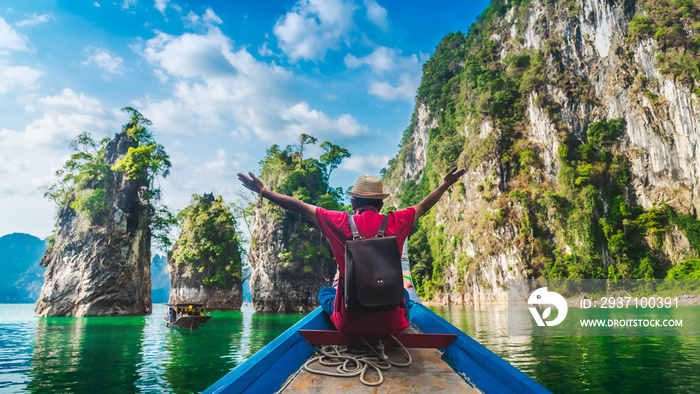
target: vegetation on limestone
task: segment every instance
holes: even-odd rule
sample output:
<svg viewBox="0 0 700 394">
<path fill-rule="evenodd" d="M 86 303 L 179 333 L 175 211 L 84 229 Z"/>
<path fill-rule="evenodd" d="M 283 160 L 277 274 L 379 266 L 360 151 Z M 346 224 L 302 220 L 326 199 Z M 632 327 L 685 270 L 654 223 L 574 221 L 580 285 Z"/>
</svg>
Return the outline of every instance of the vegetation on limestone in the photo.
<svg viewBox="0 0 700 394">
<path fill-rule="evenodd" d="M 638 204 L 629 188 L 631 177 L 628 155 L 618 147 L 627 126 L 622 119 L 594 119 L 576 134 L 561 118 L 562 108 L 550 91 L 559 89 L 568 99 L 592 106 L 598 105 L 586 76 L 577 74 L 564 66 L 560 37 L 543 43 L 540 50 L 525 49 L 521 38 L 509 38 L 503 23 L 507 12 L 514 8 L 513 22 L 520 33 L 530 8 L 530 0 L 508 1 L 494 0 L 467 33 L 452 33 L 443 38 L 432 57 L 423 67 L 423 79 L 418 91 L 417 106 L 426 105 L 439 125 L 430 130 L 425 166 L 416 181 L 403 179 L 403 166 L 414 143 L 411 134 L 417 123 L 416 114 L 402 139 L 401 151 L 382 172 L 386 183 L 399 186 L 397 197 L 399 209 L 416 204 L 436 186 L 449 167 L 458 165 L 486 175 L 486 181 L 473 187 L 485 203 L 474 217 L 457 216 L 439 217 L 436 209 L 422 217 L 409 240 L 413 274 L 419 294 L 429 298 L 447 289 L 446 271 L 459 272 L 451 277 L 459 288 L 477 270 L 476 263 L 504 250 L 517 250 L 526 265 L 526 277 L 569 278 L 657 278 L 692 274 L 695 262 L 672 262 L 662 249 L 671 225 L 680 228 L 700 254 L 700 223 L 694 215 L 678 215 L 661 201 L 647 211 Z M 630 23 L 630 38 L 649 36 L 658 40 L 664 52 L 659 59 L 662 72 L 675 75 L 678 81 L 697 88 L 700 75 L 697 60 L 697 5 L 685 0 L 649 0 L 642 2 L 645 10 Z M 527 107 L 541 109 L 551 122 L 559 149 L 557 183 L 545 178 L 540 149 L 522 135 L 530 127 Z M 577 14 L 581 10 L 572 3 L 562 8 L 551 2 L 542 2 L 554 19 L 561 13 Z M 502 243 L 502 234 L 517 227 L 515 245 Z M 458 185 L 451 190 L 451 198 L 463 200 L 466 186 Z M 619 51 L 619 56 L 629 56 L 629 52 Z"/>
<path fill-rule="evenodd" d="M 98 142 L 88 133 L 84 132 L 69 144 L 74 152 L 64 166 L 56 172 L 57 180 L 46 187 L 44 196 L 54 201 L 60 211 L 67 203 L 82 218 L 87 226 L 100 226 L 108 224 L 110 210 L 113 203 L 115 188 L 115 181 L 120 172 L 128 179 L 137 181 L 142 178 L 147 187 L 145 195 L 133 197 L 144 199 L 149 205 L 149 223 L 153 236 L 159 244 L 167 247 L 170 243 L 167 232 L 175 220 L 166 207 L 160 205 L 161 190 L 157 187 L 157 180 L 168 175 L 171 163 L 162 145 L 158 144 L 147 127 L 151 122 L 130 106 L 122 110 L 130 115 L 130 121 L 122 127 L 122 132 L 126 134 L 130 145 L 124 158 L 118 160 L 113 164 L 108 162 L 107 154 L 113 139 L 105 138 Z"/>
<path fill-rule="evenodd" d="M 320 145 L 327 152 L 318 159 L 308 158 L 302 159 L 302 146 L 318 142 L 315 137 L 308 136 L 300 138 L 299 146 L 288 146 L 282 150 L 277 144 L 269 148 L 264 159 L 260 162 L 261 166 L 260 178 L 264 181 L 266 186 L 271 190 L 297 198 L 304 202 L 332 210 L 344 210 L 342 188 L 333 188 L 329 186 L 328 180 L 331 173 L 344 159 L 350 156 L 347 150 L 329 142 L 325 142 Z M 283 210 L 275 205 L 263 200 L 263 209 L 281 222 L 286 250 L 280 253 L 279 258 L 288 263 L 297 262 L 303 273 L 310 273 L 317 262 L 333 260 L 326 242 L 310 242 L 315 238 L 319 238 L 318 228 L 295 212 Z"/>
<path fill-rule="evenodd" d="M 245 252 L 242 247 L 242 237 L 238 229 L 232 206 L 225 203 L 220 195 L 216 198 L 210 194 L 201 196 L 194 194 L 192 198 L 192 203 L 177 215 L 177 219 L 181 226 L 182 231 L 176 247 L 172 250 L 172 258 L 179 264 L 190 264 L 193 270 L 203 275 L 202 283 L 206 286 L 230 287 L 235 281 L 242 282 L 242 269 Z"/>
<path fill-rule="evenodd" d="M 700 90 L 700 36 L 698 32 L 700 28 L 700 4 L 692 0 L 645 0 L 637 2 L 637 6 L 642 8 L 643 12 L 635 15 L 629 24 L 629 39 L 636 40 L 647 38 L 653 38 L 660 47 L 660 53 L 657 59 L 661 73 L 674 76 L 676 80 L 688 86 L 698 94 Z"/>
</svg>

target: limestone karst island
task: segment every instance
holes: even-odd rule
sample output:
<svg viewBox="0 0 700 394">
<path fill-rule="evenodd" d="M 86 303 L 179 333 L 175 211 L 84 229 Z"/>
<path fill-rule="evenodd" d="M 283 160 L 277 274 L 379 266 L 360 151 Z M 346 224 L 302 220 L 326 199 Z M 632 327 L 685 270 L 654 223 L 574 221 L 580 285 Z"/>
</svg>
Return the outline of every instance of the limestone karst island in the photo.
<svg viewBox="0 0 700 394">
<path fill-rule="evenodd" d="M 4 272 L 0 285 L 0 392 L 204 392 L 209 393 L 354 392 L 626 392 L 700 392 L 700 100 L 700 2 L 689 0 L 501 0 L 433 3 L 372 0 L 276 0 L 267 4 L 130 0 L 79 4 L 60 1 L 0 6 L 0 265 Z"/>
</svg>

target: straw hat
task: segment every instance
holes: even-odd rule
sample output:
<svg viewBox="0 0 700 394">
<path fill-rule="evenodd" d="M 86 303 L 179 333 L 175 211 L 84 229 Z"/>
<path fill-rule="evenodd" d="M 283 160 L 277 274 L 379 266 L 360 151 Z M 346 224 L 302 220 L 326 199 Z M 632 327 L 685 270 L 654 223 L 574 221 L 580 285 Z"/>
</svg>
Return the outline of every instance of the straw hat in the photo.
<svg viewBox="0 0 700 394">
<path fill-rule="evenodd" d="M 390 195 L 384 193 L 381 177 L 361 175 L 356 181 L 351 191 L 347 191 L 347 194 L 354 197 L 369 199 L 377 199 L 382 200 Z"/>
</svg>

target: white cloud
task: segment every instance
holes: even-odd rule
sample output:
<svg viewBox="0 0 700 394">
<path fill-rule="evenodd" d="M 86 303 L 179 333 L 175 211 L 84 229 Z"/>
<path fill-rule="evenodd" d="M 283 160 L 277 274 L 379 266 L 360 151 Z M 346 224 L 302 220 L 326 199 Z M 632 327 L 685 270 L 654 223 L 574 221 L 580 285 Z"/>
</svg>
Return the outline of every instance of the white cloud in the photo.
<svg viewBox="0 0 700 394">
<path fill-rule="evenodd" d="M 26 43 L 27 39 L 26 36 L 16 32 L 9 24 L 7 24 L 4 18 L 0 17 L 0 54 L 7 54 L 8 50 L 19 51 L 24 51 L 28 50 Z"/>
<path fill-rule="evenodd" d="M 203 15 L 197 15 L 194 11 L 190 10 L 187 15 L 182 17 L 185 27 L 192 28 L 211 28 L 215 26 L 224 23 L 214 12 L 211 8 L 207 8 L 207 9 Z"/>
<path fill-rule="evenodd" d="M 125 116 L 115 109 L 105 110 L 99 100 L 69 89 L 65 89 L 55 96 L 43 96 L 31 95 L 26 97 L 26 108 L 29 117 L 36 116 L 21 130 L 0 129 L 0 180 L 0 206 L 14 208 L 2 210 L 0 225 L 0 232 L 22 231 L 42 236 L 48 236 L 53 223 L 51 219 L 55 208 L 53 204 L 42 197 L 41 187 L 46 185 L 54 179 L 54 172 L 63 165 L 69 155 L 68 142 L 84 131 L 90 132 L 97 141 L 110 132 L 117 131 Z"/>
<path fill-rule="evenodd" d="M 232 41 L 216 27 L 212 27 L 204 34 L 186 33 L 176 37 L 161 32 L 143 45 L 142 53 L 162 76 L 175 79 L 173 97 L 163 100 L 143 99 L 144 114 L 151 119 L 158 128 L 167 132 L 195 133 L 202 132 L 225 133 L 246 138 L 252 134 L 263 140 L 282 144 L 290 143 L 302 132 L 312 132 L 318 137 L 337 135 L 352 136 L 367 132 L 353 117 L 347 114 L 332 118 L 320 111 L 310 108 L 307 103 L 294 99 L 292 90 L 289 86 L 292 75 L 278 66 L 258 61 L 244 48 L 234 49 Z"/>
<path fill-rule="evenodd" d="M 223 22 L 214 12 L 211 8 L 209 8 L 204 12 L 206 13 L 202 16 L 202 20 L 205 25 L 209 25 L 222 24 Z"/>
<path fill-rule="evenodd" d="M 267 42 L 265 42 L 258 50 L 258 54 L 263 57 L 269 56 L 273 56 L 276 54 L 273 52 L 267 46 Z"/>
<path fill-rule="evenodd" d="M 388 29 L 387 11 L 374 0 L 364 0 L 364 4 L 367 10 L 366 15 L 369 20 L 377 26 L 383 31 L 387 31 Z"/>
<path fill-rule="evenodd" d="M 122 9 L 125 10 L 129 9 L 132 5 L 136 5 L 138 2 L 138 0 L 124 0 L 122 4 Z"/>
<path fill-rule="evenodd" d="M 17 27 L 26 26 L 34 26 L 55 19 L 52 14 L 42 14 L 40 15 L 35 13 L 31 15 L 26 19 L 13 24 Z"/>
<path fill-rule="evenodd" d="M 3 60 L 0 60 L 0 94 L 4 94 L 11 91 L 16 87 L 22 87 L 31 89 L 36 88 L 36 81 L 44 74 L 40 71 L 27 66 L 18 66 L 10 64 Z M 7 55 L 11 51 L 25 51 L 29 50 L 26 36 L 16 32 L 1 16 L 0 19 L 0 55 Z"/>
<path fill-rule="evenodd" d="M 163 14 L 164 14 L 170 0 L 155 0 L 154 7 L 155 8 Z"/>
<path fill-rule="evenodd" d="M 404 100 L 413 101 L 421 78 L 423 59 L 415 55 L 403 56 L 399 50 L 381 46 L 376 48 L 368 55 L 359 58 L 351 54 L 346 55 L 344 60 L 347 67 L 356 68 L 366 65 L 371 71 L 373 75 L 367 92 L 388 101 L 395 100 Z"/>
<path fill-rule="evenodd" d="M 404 100 L 413 101 L 416 95 L 417 89 L 420 84 L 420 75 L 412 75 L 405 73 L 400 76 L 398 83 L 395 86 L 385 81 L 376 81 L 372 82 L 368 91 L 371 94 L 388 101 L 399 100 Z"/>
<path fill-rule="evenodd" d="M 118 56 L 110 54 L 106 49 L 88 47 L 84 50 L 89 53 L 88 59 L 81 64 L 86 65 L 95 65 L 101 68 L 106 72 L 112 74 L 122 74 L 123 70 L 122 66 L 123 62 L 122 58 Z"/>
<path fill-rule="evenodd" d="M 343 162 L 339 165 L 339 169 L 354 171 L 363 174 L 378 174 L 379 170 L 386 167 L 390 158 L 389 156 L 380 156 L 373 154 L 365 156 L 358 155 L 353 153 L 351 157 L 343 160 Z"/>
<path fill-rule="evenodd" d="M 351 54 L 346 55 L 345 60 L 346 67 L 354 68 L 366 65 L 375 73 L 379 74 L 382 73 L 393 72 L 396 70 L 409 70 L 419 72 L 422 67 L 422 64 L 416 55 L 402 56 L 400 50 L 379 46 L 374 49 L 372 53 L 366 56 L 358 58 Z"/>
<path fill-rule="evenodd" d="M 22 87 L 32 89 L 36 87 L 35 83 L 43 74 L 42 72 L 27 66 L 11 66 L 4 64 L 0 60 L 0 94 L 8 93 L 16 87 Z"/>
<path fill-rule="evenodd" d="M 235 154 L 233 159 L 230 157 L 226 149 L 220 148 L 216 150 L 216 160 L 204 163 L 202 166 L 195 169 L 195 173 L 203 173 L 212 176 L 227 178 L 235 178 L 243 164 L 249 161 L 249 156 L 245 153 Z"/>
<path fill-rule="evenodd" d="M 348 114 L 344 114 L 334 119 L 329 117 L 321 111 L 310 109 L 309 105 L 305 102 L 300 102 L 282 111 L 281 118 L 287 122 L 286 129 L 289 135 L 295 136 L 305 132 L 314 135 L 331 135 L 356 136 L 367 132 L 368 130 L 357 122 L 353 117 Z"/>
<path fill-rule="evenodd" d="M 93 6 L 98 7 L 99 9 L 100 5 L 96 0 L 93 4 Z"/>
<path fill-rule="evenodd" d="M 31 195 L 39 193 L 38 188 L 49 180 L 55 171 L 66 160 L 68 141 L 84 131 L 92 132 L 96 140 L 105 135 L 108 130 L 117 130 L 118 120 L 121 116 L 117 110 L 106 111 L 99 101 L 84 94 L 79 94 L 69 89 L 65 89 L 57 96 L 46 96 L 42 97 L 30 96 L 26 109 L 30 113 L 34 112 L 42 115 L 29 123 L 24 129 L 19 131 L 7 129 L 0 130 L 0 149 L 3 153 L 1 166 L 9 170 L 12 176 L 3 176 L 3 185 L 0 191 L 0 197 L 8 195 Z"/>
<path fill-rule="evenodd" d="M 357 6 L 351 2 L 346 2 L 342 0 L 300 0 L 291 11 L 277 21 L 273 30 L 279 41 L 279 47 L 294 61 L 299 59 L 314 60 L 322 60 L 328 50 L 337 49 L 341 41 L 348 41 L 350 31 L 354 27 L 353 16 Z"/>
<path fill-rule="evenodd" d="M 162 70 L 158 69 L 154 69 L 154 73 L 157 78 L 163 83 L 167 82 L 169 79 L 169 78 Z"/>
<path fill-rule="evenodd" d="M 171 75 L 178 77 L 190 78 L 199 77 L 218 77 L 235 74 L 236 70 L 234 65 L 236 54 L 232 53 L 232 42 L 216 28 L 203 35 L 190 33 L 186 33 L 180 36 L 173 36 L 163 33 L 158 33 L 156 37 L 146 42 L 144 53 L 147 59 L 152 63 L 157 64 L 165 71 Z"/>
</svg>

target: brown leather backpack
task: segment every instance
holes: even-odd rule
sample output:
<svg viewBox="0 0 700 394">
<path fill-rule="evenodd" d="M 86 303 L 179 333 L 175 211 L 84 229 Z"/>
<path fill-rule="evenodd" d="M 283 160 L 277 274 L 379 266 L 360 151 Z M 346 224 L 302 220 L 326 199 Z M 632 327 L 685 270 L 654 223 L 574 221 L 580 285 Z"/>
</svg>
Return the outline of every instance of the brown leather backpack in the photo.
<svg viewBox="0 0 700 394">
<path fill-rule="evenodd" d="M 352 215 L 348 216 L 353 239 L 346 242 L 345 253 L 345 278 L 343 278 L 344 300 L 345 307 L 348 311 L 357 312 L 371 312 L 389 310 L 402 305 L 404 298 L 401 258 L 396 236 L 384 236 L 388 221 L 388 215 L 384 215 L 383 220 L 375 238 L 364 238 L 360 236 Z"/>
</svg>

